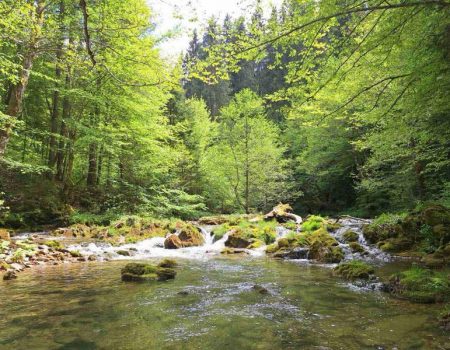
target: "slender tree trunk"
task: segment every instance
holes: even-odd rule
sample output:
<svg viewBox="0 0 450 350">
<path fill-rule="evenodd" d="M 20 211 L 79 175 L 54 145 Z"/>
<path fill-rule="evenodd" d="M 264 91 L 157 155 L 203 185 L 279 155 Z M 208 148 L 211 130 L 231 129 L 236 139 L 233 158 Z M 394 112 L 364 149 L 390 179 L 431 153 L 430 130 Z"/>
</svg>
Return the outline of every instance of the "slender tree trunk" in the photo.
<svg viewBox="0 0 450 350">
<path fill-rule="evenodd" d="M 6 115 L 10 117 L 0 128 L 0 159 L 4 154 L 11 136 L 12 129 L 16 119 L 22 111 L 25 92 L 29 81 L 30 74 L 34 60 L 38 52 L 37 45 L 40 33 L 44 20 L 44 10 L 45 8 L 42 0 L 36 0 L 35 20 L 37 21 L 30 32 L 30 37 L 23 56 L 22 67 L 19 73 L 18 82 L 12 87 L 6 111 Z"/>
<path fill-rule="evenodd" d="M 87 181 L 86 183 L 89 190 L 90 190 L 96 187 L 97 181 L 97 169 L 98 171 L 97 164 L 97 147 L 96 143 L 92 142 L 89 146 L 88 161 L 88 166 Z"/>
<path fill-rule="evenodd" d="M 248 118 L 246 115 L 245 120 L 245 210 L 248 215 L 250 211 L 249 204 L 249 195 L 250 197 L 249 189 L 250 174 L 249 153 L 249 148 L 248 150 L 249 144 L 249 131 Z"/>
<path fill-rule="evenodd" d="M 63 100 L 62 113 L 62 117 L 60 129 L 60 137 L 59 144 L 56 156 L 57 170 L 56 178 L 61 181 L 65 180 L 64 179 L 64 161 L 65 155 L 66 141 L 68 134 L 67 122 L 70 118 L 71 112 L 71 104 L 68 96 L 64 96 Z M 70 88 L 70 73 L 68 72 L 66 76 L 66 81 L 65 83 L 66 89 Z"/>
<path fill-rule="evenodd" d="M 56 136 L 58 132 L 59 109 L 60 99 L 60 80 L 62 75 L 61 62 L 63 56 L 64 36 L 65 31 L 64 26 L 64 13 L 65 9 L 63 0 L 62 2 L 61 0 L 59 8 L 60 12 L 59 14 L 59 18 L 61 29 L 61 34 L 60 42 L 57 47 L 56 56 L 55 73 L 55 77 L 57 81 L 56 87 L 53 93 L 52 101 L 51 124 L 50 132 L 49 149 L 49 155 L 48 164 L 49 168 L 53 169 L 57 161 L 57 151 L 56 147 L 58 143 Z"/>
</svg>

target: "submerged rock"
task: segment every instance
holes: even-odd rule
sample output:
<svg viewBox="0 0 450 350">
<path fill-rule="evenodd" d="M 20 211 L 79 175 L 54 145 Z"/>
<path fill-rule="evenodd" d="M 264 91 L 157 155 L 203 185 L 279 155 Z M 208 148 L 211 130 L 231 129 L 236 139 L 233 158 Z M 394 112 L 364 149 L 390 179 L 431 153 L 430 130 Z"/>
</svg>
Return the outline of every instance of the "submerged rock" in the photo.
<svg viewBox="0 0 450 350">
<path fill-rule="evenodd" d="M 260 285 L 255 285 L 251 288 L 260 294 L 269 294 L 269 291 L 264 287 Z"/>
<path fill-rule="evenodd" d="M 148 264 L 134 263 L 129 263 L 121 270 L 121 274 L 122 280 L 127 282 L 132 281 L 140 282 L 145 281 L 163 281 L 175 278 L 176 274 L 175 270 L 170 268 L 166 268 Z"/>
<path fill-rule="evenodd" d="M 3 280 L 9 280 L 16 279 L 17 277 L 16 271 L 14 270 L 7 270 L 5 274 L 3 276 Z"/>
<path fill-rule="evenodd" d="M 242 231 L 236 229 L 231 232 L 225 242 L 225 246 L 233 248 L 246 248 L 252 244 L 252 238 L 249 238 L 244 236 Z"/>
<path fill-rule="evenodd" d="M 158 267 L 168 268 L 172 268 L 178 265 L 176 261 L 172 259 L 166 258 L 167 259 L 163 259 L 158 265 Z"/>
<path fill-rule="evenodd" d="M 128 250 L 119 250 L 116 252 L 118 255 L 130 257 L 131 256 L 131 252 Z"/>
</svg>

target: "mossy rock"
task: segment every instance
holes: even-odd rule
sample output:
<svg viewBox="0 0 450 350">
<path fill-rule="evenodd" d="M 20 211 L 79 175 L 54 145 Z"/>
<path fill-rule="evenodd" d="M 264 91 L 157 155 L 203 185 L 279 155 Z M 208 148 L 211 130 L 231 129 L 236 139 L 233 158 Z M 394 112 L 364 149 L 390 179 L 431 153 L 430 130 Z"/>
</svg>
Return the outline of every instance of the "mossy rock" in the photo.
<svg viewBox="0 0 450 350">
<path fill-rule="evenodd" d="M 77 258 L 84 256 L 80 253 L 81 252 L 74 250 L 76 251 L 69 251 L 69 253 L 72 257 Z"/>
<path fill-rule="evenodd" d="M 351 242 L 350 241 L 349 246 L 352 251 L 353 252 L 357 253 L 361 253 L 361 254 L 366 252 L 365 250 L 359 243 L 355 242 Z"/>
<path fill-rule="evenodd" d="M 361 261 L 353 260 L 354 261 L 344 262 L 339 264 L 334 270 L 334 272 L 343 277 L 350 280 L 359 279 L 369 279 L 374 273 L 374 268 L 366 263 Z"/>
<path fill-rule="evenodd" d="M 242 231 L 237 229 L 230 233 L 229 235 L 226 241 L 225 240 L 225 245 L 226 247 L 235 248 L 245 248 L 249 247 L 252 243 L 252 238 L 245 237 L 242 233 Z"/>
<path fill-rule="evenodd" d="M 199 232 L 198 228 L 193 225 L 188 223 L 188 224 L 183 225 L 178 235 L 179 239 L 183 242 L 183 247 L 202 246 L 205 242 L 204 238 L 200 231 Z"/>
<path fill-rule="evenodd" d="M 344 254 L 341 248 L 338 246 L 339 244 L 334 237 L 332 237 L 323 227 L 311 233 L 307 238 L 308 245 L 310 249 L 309 255 L 311 259 L 314 259 L 320 262 L 331 263 L 335 263 L 339 262 L 344 258 Z"/>
<path fill-rule="evenodd" d="M 359 238 L 359 234 L 351 230 L 347 230 L 343 235 L 343 240 L 344 238 L 345 242 L 358 242 Z"/>
<path fill-rule="evenodd" d="M 248 246 L 248 249 L 255 249 L 263 247 L 266 244 L 263 241 L 256 239 Z"/>
<path fill-rule="evenodd" d="M 157 280 L 159 281 L 163 281 L 175 278 L 176 274 L 175 270 L 171 268 L 166 268 L 148 264 L 134 263 L 128 263 L 121 271 L 122 281 L 153 281 Z"/>
<path fill-rule="evenodd" d="M 276 243 L 275 243 L 268 245 L 266 248 L 266 253 L 269 254 L 275 253 L 279 248 L 278 244 Z"/>
<path fill-rule="evenodd" d="M 319 216 L 311 215 L 302 223 L 301 228 L 302 231 L 310 232 L 315 231 L 321 228 L 325 227 L 326 222 L 325 219 Z"/>
<path fill-rule="evenodd" d="M 342 227 L 341 223 L 328 221 L 326 223 L 326 227 L 328 232 L 334 232 L 338 230 L 338 229 Z"/>
<path fill-rule="evenodd" d="M 448 260 L 437 253 L 433 253 L 435 254 L 429 254 L 422 257 L 420 261 L 423 265 L 429 268 L 438 269 L 445 267 L 446 265 L 450 263 L 450 260 Z"/>
<path fill-rule="evenodd" d="M 377 244 L 380 249 L 386 252 L 396 253 L 397 252 L 401 252 L 409 249 L 413 246 L 413 242 L 409 239 L 405 237 L 399 237 L 397 238 L 390 238 L 384 241 L 382 241 Z"/>
<path fill-rule="evenodd" d="M 179 235 L 173 234 L 171 234 L 165 239 L 164 244 L 164 248 L 167 249 L 178 249 L 183 247 L 183 243 L 178 236 Z"/>
<path fill-rule="evenodd" d="M 52 240 L 48 241 L 45 241 L 44 244 L 45 245 L 51 248 L 56 250 L 63 249 L 64 249 L 64 247 L 60 241 Z"/>
<path fill-rule="evenodd" d="M 286 238 L 281 238 L 276 242 L 278 246 L 278 248 L 285 248 L 290 246 L 290 243 L 288 239 Z"/>
<path fill-rule="evenodd" d="M 165 258 L 160 262 L 158 263 L 158 267 L 169 268 L 173 268 L 177 266 L 178 264 L 175 260 L 167 258 Z"/>
<path fill-rule="evenodd" d="M 118 250 L 116 253 L 119 255 L 128 257 L 131 256 L 131 252 L 127 250 Z"/>
<path fill-rule="evenodd" d="M 433 272 L 432 270 L 414 267 L 413 268 L 391 276 L 388 283 L 385 286 L 386 291 L 396 297 L 410 300 L 411 301 L 421 303 L 432 303 L 448 301 L 450 297 L 450 285 L 448 277 L 443 273 Z"/>
</svg>

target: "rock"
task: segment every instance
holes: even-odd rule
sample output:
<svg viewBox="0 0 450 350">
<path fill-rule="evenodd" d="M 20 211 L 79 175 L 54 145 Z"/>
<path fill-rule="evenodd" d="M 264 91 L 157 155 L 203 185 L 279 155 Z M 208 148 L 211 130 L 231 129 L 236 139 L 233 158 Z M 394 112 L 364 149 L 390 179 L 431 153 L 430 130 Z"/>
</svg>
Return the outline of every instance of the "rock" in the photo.
<svg viewBox="0 0 450 350">
<path fill-rule="evenodd" d="M 82 254 L 78 251 L 69 251 L 70 256 L 76 258 L 82 257 Z"/>
<path fill-rule="evenodd" d="M 252 239 L 250 238 L 242 237 L 242 236 L 238 230 L 233 230 L 229 235 L 226 241 L 225 242 L 225 246 L 233 248 L 245 248 L 249 247 L 252 243 Z"/>
<path fill-rule="evenodd" d="M 191 224 L 185 224 L 181 229 L 180 233 L 179 233 L 178 237 L 181 241 L 183 245 L 183 247 L 200 246 L 204 244 L 205 242 L 204 238 L 200 231 L 194 226 Z"/>
<path fill-rule="evenodd" d="M 289 221 L 293 221 L 297 223 L 299 225 L 302 221 L 301 217 L 294 214 L 293 213 L 292 207 L 288 204 L 281 204 L 281 203 L 276 206 L 268 213 L 264 216 L 264 220 L 271 220 L 275 219 L 277 222 L 284 223 Z"/>
<path fill-rule="evenodd" d="M 134 263 L 130 263 L 125 266 L 121 271 L 122 280 L 125 281 L 163 281 L 175 278 L 177 272 L 173 269 L 160 267 L 148 264 Z"/>
<path fill-rule="evenodd" d="M 439 319 L 439 323 L 441 328 L 446 331 L 450 331 L 450 307 L 448 306 L 447 305 L 447 309 L 442 312 Z"/>
<path fill-rule="evenodd" d="M 88 261 L 96 261 L 97 260 L 97 256 L 95 255 L 89 255 L 88 257 Z"/>
<path fill-rule="evenodd" d="M 178 265 L 176 261 L 172 259 L 166 258 L 167 259 L 163 259 L 158 265 L 158 267 L 168 268 L 172 268 Z"/>
<path fill-rule="evenodd" d="M 295 247 L 293 248 L 283 249 L 276 251 L 273 255 L 274 258 L 287 259 L 308 259 L 309 255 L 309 248 L 303 247 Z"/>
<path fill-rule="evenodd" d="M 242 254 L 248 254 L 248 252 L 244 249 L 235 248 L 231 248 L 225 247 L 221 252 L 221 254 L 225 255 Z"/>
<path fill-rule="evenodd" d="M 9 241 L 11 240 L 10 235 L 8 230 L 4 229 L 0 229 L 0 240 L 4 240 Z"/>
<path fill-rule="evenodd" d="M 333 237 L 327 232 L 325 228 L 320 228 L 310 234 L 307 238 L 307 244 L 310 249 L 309 258 L 314 259 L 320 262 L 329 263 L 338 263 L 344 258 L 344 254 L 342 250 L 338 245 L 339 244 L 334 237 Z"/>
<path fill-rule="evenodd" d="M 183 244 L 179 238 L 176 234 L 171 234 L 165 239 L 164 244 L 164 248 L 167 249 L 178 249 L 183 247 Z"/>
<path fill-rule="evenodd" d="M 5 274 L 3 276 L 3 280 L 9 280 L 16 279 L 17 277 L 17 275 L 15 271 L 13 270 L 7 270 Z"/>
<path fill-rule="evenodd" d="M 119 250 L 115 252 L 118 253 L 116 254 L 123 256 L 129 256 L 127 257 L 131 256 L 131 252 L 127 250 Z"/>
<path fill-rule="evenodd" d="M 358 242 L 359 236 L 357 233 L 351 230 L 347 230 L 343 235 L 343 238 L 345 242 Z"/>
<path fill-rule="evenodd" d="M 255 285 L 251 288 L 260 294 L 269 294 L 269 291 L 264 287 L 260 285 Z"/>
<path fill-rule="evenodd" d="M 359 243 L 355 242 L 351 242 L 350 241 L 349 246 L 352 251 L 352 252 L 361 253 L 361 254 L 365 252 L 365 250 Z"/>
<path fill-rule="evenodd" d="M 181 291 L 176 294 L 179 295 L 185 296 L 189 295 L 189 292 L 187 291 Z"/>
<path fill-rule="evenodd" d="M 420 303 L 433 303 L 447 301 L 450 299 L 450 283 L 448 277 L 443 273 L 439 273 L 417 267 L 412 267 L 411 269 L 392 275 L 387 283 L 384 284 L 384 290 L 396 297 Z"/>
<path fill-rule="evenodd" d="M 335 273 L 342 276 L 347 279 L 351 280 L 358 279 L 369 279 L 374 273 L 374 268 L 366 263 L 361 261 L 353 260 L 354 261 L 344 262 L 339 264 L 334 270 Z"/>
</svg>

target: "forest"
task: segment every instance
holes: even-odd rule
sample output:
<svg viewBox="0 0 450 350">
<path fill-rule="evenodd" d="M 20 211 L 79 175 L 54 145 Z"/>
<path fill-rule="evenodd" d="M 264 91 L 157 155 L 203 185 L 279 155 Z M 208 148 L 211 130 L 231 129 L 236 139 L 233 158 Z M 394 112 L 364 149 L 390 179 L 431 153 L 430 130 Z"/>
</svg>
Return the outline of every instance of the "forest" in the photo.
<svg viewBox="0 0 450 350">
<path fill-rule="evenodd" d="M 194 32 L 186 53 L 173 66 L 161 58 L 149 7 L 142 1 L 4 1 L 0 3 L 0 58 L 1 132 L 0 136 L 2 224 L 15 228 L 88 220 L 95 221 L 115 219 L 118 215 L 146 213 L 158 217 L 196 218 L 207 213 L 253 213 L 267 210 L 280 201 L 289 202 L 299 213 L 348 214 L 371 217 L 385 211 L 403 211 L 429 201 L 449 204 L 449 76 L 450 34 L 446 1 L 399 1 L 391 3 L 375 1 L 309 2 L 287 0 L 267 17 L 257 1 L 248 17 L 211 18 L 203 32 Z"/>
<path fill-rule="evenodd" d="M 0 307 L 0 349 L 90 350 L 113 349 L 215 350 L 232 349 L 319 349 L 326 350 L 395 349 L 450 349 L 450 0 L 224 0 L 220 2 L 203 0 L 0 0 Z M 162 30 L 174 19 L 181 21 L 178 29 Z M 162 6 L 178 9 L 172 17 L 161 11 Z M 177 49 L 176 38 L 185 36 L 185 48 Z"/>
</svg>

